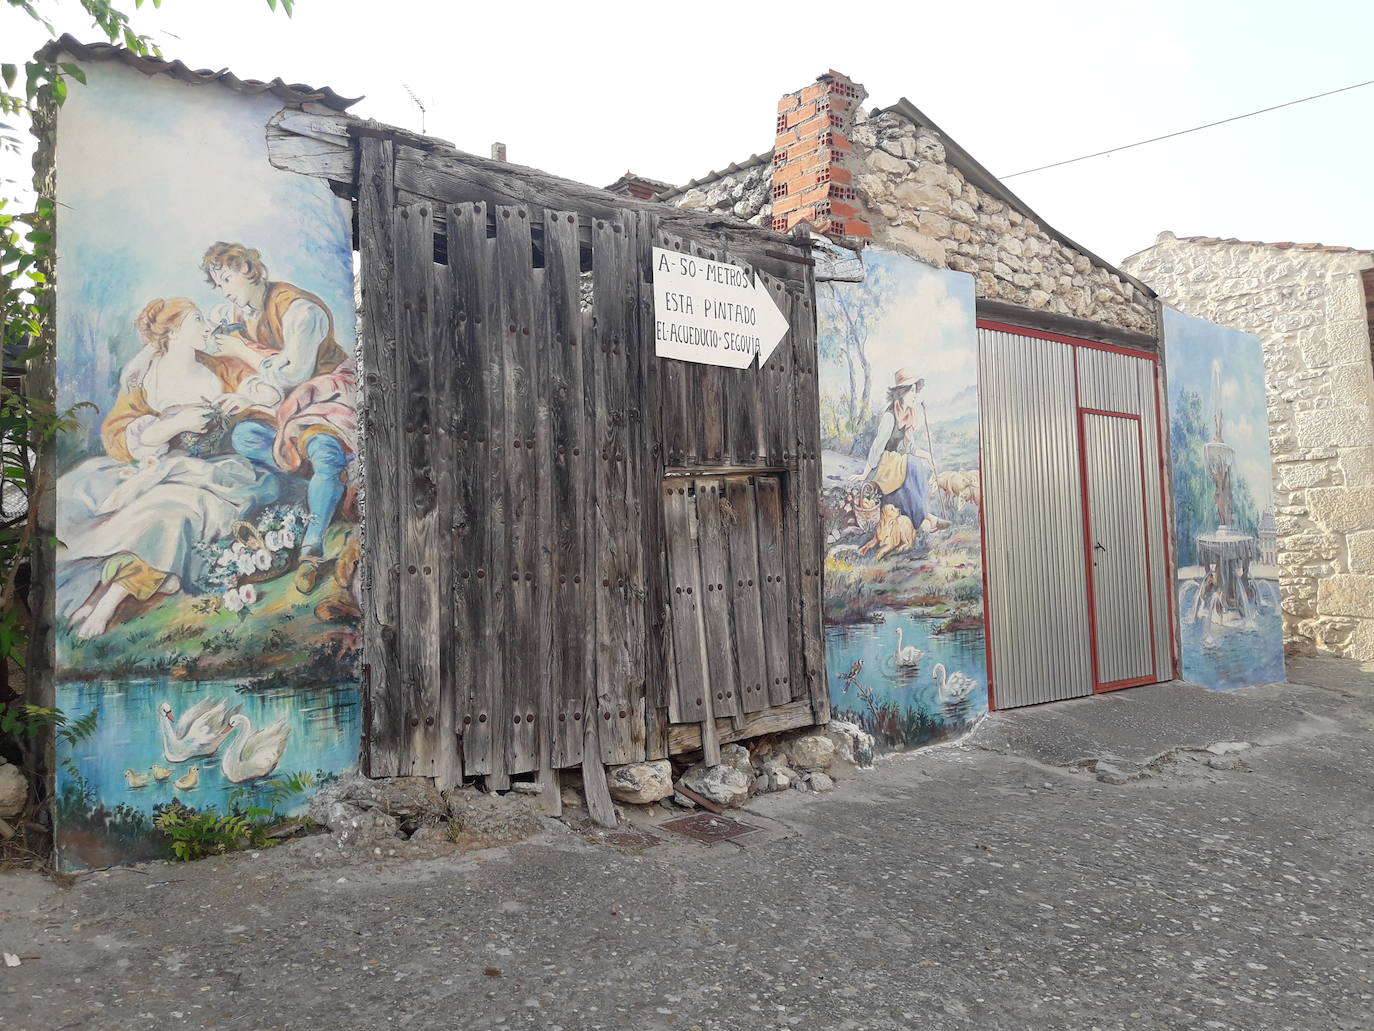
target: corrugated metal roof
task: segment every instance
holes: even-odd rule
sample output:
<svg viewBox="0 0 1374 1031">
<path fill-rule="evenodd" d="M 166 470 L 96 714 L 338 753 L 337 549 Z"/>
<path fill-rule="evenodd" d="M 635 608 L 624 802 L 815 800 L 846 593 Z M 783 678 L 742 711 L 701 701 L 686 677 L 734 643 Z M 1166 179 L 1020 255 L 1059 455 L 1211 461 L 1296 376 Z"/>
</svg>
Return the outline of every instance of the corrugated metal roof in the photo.
<svg viewBox="0 0 1374 1031">
<path fill-rule="evenodd" d="M 122 47 L 103 42 L 86 44 L 65 33 L 61 38 L 49 44 L 37 53 L 39 60 L 56 61 L 61 53 L 65 53 L 78 60 L 90 61 L 117 60 L 146 75 L 168 74 L 180 81 L 192 84 L 218 83 L 240 94 L 251 95 L 270 93 L 285 102 L 299 104 L 313 102 L 343 112 L 363 98 L 344 98 L 328 87 L 318 88 L 299 83 L 290 84 L 277 77 L 269 82 L 251 79 L 241 79 L 229 70 L 192 69 L 181 61 L 139 56 Z"/>
</svg>

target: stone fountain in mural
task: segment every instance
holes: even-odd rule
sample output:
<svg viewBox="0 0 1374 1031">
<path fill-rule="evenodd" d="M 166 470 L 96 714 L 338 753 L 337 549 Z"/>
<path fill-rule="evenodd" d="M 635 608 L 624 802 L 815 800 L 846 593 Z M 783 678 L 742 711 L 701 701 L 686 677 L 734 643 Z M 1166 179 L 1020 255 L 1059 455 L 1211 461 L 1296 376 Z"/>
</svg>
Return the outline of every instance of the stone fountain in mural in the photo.
<svg viewBox="0 0 1374 1031">
<path fill-rule="evenodd" d="M 1189 615 L 1194 620 L 1204 617 L 1215 623 L 1229 625 L 1249 623 L 1262 605 L 1259 588 L 1250 568 L 1257 555 L 1257 538 L 1234 525 L 1233 479 L 1235 471 L 1235 449 L 1224 440 L 1219 367 L 1214 364 L 1212 382 L 1214 437 L 1203 445 L 1204 464 L 1213 482 L 1219 522 L 1215 530 L 1196 536 L 1196 547 L 1202 575 Z"/>
</svg>

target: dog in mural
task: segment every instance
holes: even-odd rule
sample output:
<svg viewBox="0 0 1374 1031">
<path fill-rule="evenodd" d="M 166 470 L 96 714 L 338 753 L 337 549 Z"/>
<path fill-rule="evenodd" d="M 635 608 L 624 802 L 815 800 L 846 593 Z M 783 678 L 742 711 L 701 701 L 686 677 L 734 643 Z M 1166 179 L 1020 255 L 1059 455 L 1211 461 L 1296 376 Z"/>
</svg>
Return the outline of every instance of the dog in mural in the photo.
<svg viewBox="0 0 1374 1031">
<path fill-rule="evenodd" d="M 877 527 L 873 537 L 859 549 L 859 555 L 865 555 L 874 552 L 873 557 L 875 562 L 890 554 L 895 554 L 911 548 L 916 542 L 916 529 L 910 517 L 900 512 L 895 505 L 885 504 L 882 508 Z"/>
</svg>

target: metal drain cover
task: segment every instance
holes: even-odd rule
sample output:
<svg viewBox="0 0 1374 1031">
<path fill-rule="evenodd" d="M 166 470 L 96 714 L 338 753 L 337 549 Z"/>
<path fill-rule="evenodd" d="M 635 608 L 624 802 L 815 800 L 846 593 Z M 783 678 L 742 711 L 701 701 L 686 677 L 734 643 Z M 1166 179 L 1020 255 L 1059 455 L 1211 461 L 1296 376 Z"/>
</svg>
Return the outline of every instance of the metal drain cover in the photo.
<svg viewBox="0 0 1374 1031">
<path fill-rule="evenodd" d="M 633 850 L 649 848 L 661 844 L 663 839 L 649 832 L 634 828 L 604 834 L 603 841 L 607 844 L 617 848 Z"/>
<path fill-rule="evenodd" d="M 728 840 L 760 829 L 722 815 L 707 813 L 700 813 L 667 821 L 659 825 L 666 829 L 704 842 L 711 843 Z"/>
</svg>

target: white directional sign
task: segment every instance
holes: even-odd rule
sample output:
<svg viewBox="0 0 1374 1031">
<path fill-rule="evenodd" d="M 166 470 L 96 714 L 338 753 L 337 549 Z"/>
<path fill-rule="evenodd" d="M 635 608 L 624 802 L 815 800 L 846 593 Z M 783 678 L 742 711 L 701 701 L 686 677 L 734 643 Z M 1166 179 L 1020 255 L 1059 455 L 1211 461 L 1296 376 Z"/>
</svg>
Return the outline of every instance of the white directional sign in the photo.
<svg viewBox="0 0 1374 1031">
<path fill-rule="evenodd" d="M 743 369 L 749 366 L 757 353 L 762 368 L 790 326 L 764 283 L 737 266 L 657 247 L 653 248 L 656 356 Z"/>
</svg>

